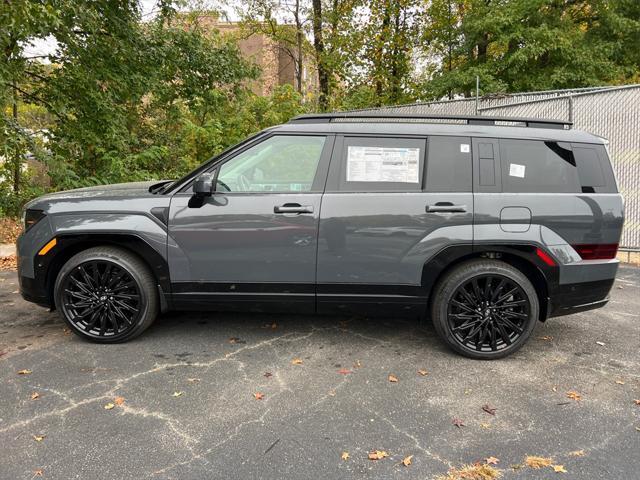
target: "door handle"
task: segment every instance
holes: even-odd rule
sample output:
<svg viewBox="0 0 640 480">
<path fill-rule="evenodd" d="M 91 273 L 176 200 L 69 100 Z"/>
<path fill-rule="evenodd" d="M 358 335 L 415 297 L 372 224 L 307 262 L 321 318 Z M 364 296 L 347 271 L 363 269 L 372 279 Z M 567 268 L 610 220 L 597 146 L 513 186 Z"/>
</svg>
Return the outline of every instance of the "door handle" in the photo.
<svg viewBox="0 0 640 480">
<path fill-rule="evenodd" d="M 466 205 L 455 205 L 450 202 L 439 202 L 433 205 L 426 205 L 426 212 L 431 213 L 463 213 L 467 211 Z"/>
<path fill-rule="evenodd" d="M 314 210 L 312 205 L 308 205 L 304 206 L 296 203 L 289 203 L 282 205 L 278 206 L 274 206 L 274 213 L 278 214 L 297 213 L 313 213 Z"/>
</svg>

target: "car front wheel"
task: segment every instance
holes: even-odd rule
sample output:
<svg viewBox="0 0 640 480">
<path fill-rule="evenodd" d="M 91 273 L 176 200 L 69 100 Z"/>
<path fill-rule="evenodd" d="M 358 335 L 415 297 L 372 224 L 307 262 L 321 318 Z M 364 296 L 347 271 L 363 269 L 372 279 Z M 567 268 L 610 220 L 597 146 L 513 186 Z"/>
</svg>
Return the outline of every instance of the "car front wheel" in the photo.
<svg viewBox="0 0 640 480">
<path fill-rule="evenodd" d="M 539 316 L 539 303 L 535 288 L 523 273 L 509 264 L 494 260 L 473 260 L 460 265 L 447 274 L 435 288 L 431 312 L 434 326 L 439 335 L 452 349 L 465 356 L 477 359 L 493 359 L 505 357 L 519 349 L 531 335 Z"/>
<path fill-rule="evenodd" d="M 136 256 L 123 249 L 105 246 L 91 248 L 81 252 L 69 259 L 59 272 L 54 288 L 55 304 L 62 317 L 75 333 L 86 339 L 102 343 L 113 343 L 129 340 L 140 334 L 152 324 L 159 310 L 159 300 L 153 276 L 146 264 Z"/>
</svg>

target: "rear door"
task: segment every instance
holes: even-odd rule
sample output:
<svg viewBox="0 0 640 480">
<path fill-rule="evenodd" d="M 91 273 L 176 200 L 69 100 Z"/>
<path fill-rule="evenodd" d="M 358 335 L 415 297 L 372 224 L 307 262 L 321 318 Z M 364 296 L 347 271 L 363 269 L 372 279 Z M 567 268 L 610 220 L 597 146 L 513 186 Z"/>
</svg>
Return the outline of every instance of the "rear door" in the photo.
<svg viewBox="0 0 640 480">
<path fill-rule="evenodd" d="M 374 304 L 378 313 L 387 306 L 397 313 L 397 303 L 403 303 L 407 309 L 423 309 L 426 301 L 422 286 L 425 263 L 443 249 L 453 244 L 464 245 L 471 250 L 473 209 L 470 139 L 466 137 L 387 137 L 358 135 L 337 137 L 322 205 L 318 248 L 317 299 L 319 311 L 342 310 L 364 304 Z"/>
</svg>

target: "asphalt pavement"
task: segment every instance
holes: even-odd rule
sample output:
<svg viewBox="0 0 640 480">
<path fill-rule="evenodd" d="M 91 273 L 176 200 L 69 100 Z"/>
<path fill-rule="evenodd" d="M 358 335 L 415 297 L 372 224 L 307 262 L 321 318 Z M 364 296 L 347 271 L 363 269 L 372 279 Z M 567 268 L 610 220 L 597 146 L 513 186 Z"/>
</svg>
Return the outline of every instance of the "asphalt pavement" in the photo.
<svg viewBox="0 0 640 480">
<path fill-rule="evenodd" d="M 82 341 L 66 329 L 57 314 L 25 302 L 18 296 L 16 272 L 0 271 L 0 479 L 258 479 L 433 479 L 465 464 L 490 464 L 506 479 L 584 479 L 631 480 L 640 478 L 640 351 L 640 268 L 621 268 L 610 302 L 604 309 L 553 319 L 538 325 L 528 345 L 509 358 L 490 362 L 469 360 L 451 353 L 438 339 L 432 327 L 420 329 L 410 320 L 224 313 L 173 313 L 162 316 L 145 334 L 129 343 L 103 346 Z M 526 465 L 526 456 L 542 456 L 567 473 L 556 473 L 550 465 L 536 469 Z M 379 460 L 369 460 L 369 452 L 381 451 Z M 408 467 L 401 460 L 411 456 Z"/>
</svg>

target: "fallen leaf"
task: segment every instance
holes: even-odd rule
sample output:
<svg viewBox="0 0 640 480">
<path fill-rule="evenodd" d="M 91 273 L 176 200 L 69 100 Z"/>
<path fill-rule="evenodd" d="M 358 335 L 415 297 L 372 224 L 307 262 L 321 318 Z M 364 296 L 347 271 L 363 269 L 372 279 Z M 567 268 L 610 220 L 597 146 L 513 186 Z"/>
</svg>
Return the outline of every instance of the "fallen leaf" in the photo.
<svg viewBox="0 0 640 480">
<path fill-rule="evenodd" d="M 34 400 L 38 399 L 40 396 L 41 395 L 37 392 L 33 392 L 31 395 L 31 399 Z"/>
<path fill-rule="evenodd" d="M 105 410 L 110 410 L 114 408 L 115 406 L 115 404 L 111 402 L 110 402 L 103 406 Z"/>
<path fill-rule="evenodd" d="M 581 457 L 585 455 L 585 451 L 582 449 L 583 450 L 578 450 L 570 452 L 569 453 L 568 455 L 571 456 Z"/>
<path fill-rule="evenodd" d="M 557 392 L 557 388 L 558 388 L 557 386 L 553 386 L 552 389 L 553 392 Z"/>
<path fill-rule="evenodd" d="M 492 480 L 500 478 L 502 472 L 498 469 L 486 464 L 477 463 L 473 465 L 464 465 L 459 468 L 454 467 L 450 468 L 446 475 L 437 476 L 435 480 Z"/>
<path fill-rule="evenodd" d="M 596 341 L 595 343 L 600 346 L 604 346 L 606 345 L 605 343 L 600 341 Z"/>
<path fill-rule="evenodd" d="M 264 397 L 263 393 L 257 392 L 253 394 L 253 395 L 256 400 L 262 400 Z"/>
<path fill-rule="evenodd" d="M 554 472 L 559 473 L 567 473 L 567 471 L 564 467 L 563 465 L 552 465 Z"/>
<path fill-rule="evenodd" d="M 231 337 L 228 339 L 228 343 L 233 344 L 243 344 L 247 342 L 245 341 L 244 341 L 237 337 Z"/>
<path fill-rule="evenodd" d="M 545 467 L 551 466 L 553 462 L 553 459 L 544 457 L 532 456 L 526 456 L 525 459 L 525 464 L 531 468 L 535 469 L 539 469 Z"/>
<path fill-rule="evenodd" d="M 70 329 L 66 328 L 63 328 L 63 334 L 66 336 L 70 335 L 72 333 Z"/>
<path fill-rule="evenodd" d="M 336 391 L 334 390 L 330 390 L 328 393 L 328 395 L 333 397 L 334 396 L 336 395 Z"/>
<path fill-rule="evenodd" d="M 37 435 L 33 435 L 34 440 L 38 442 L 39 442 L 43 441 L 46 437 L 46 435 L 44 434 L 35 434 Z"/>
<path fill-rule="evenodd" d="M 428 371 L 424 369 L 419 369 L 417 372 L 419 375 L 424 376 L 428 375 Z"/>
<path fill-rule="evenodd" d="M 616 380 L 615 383 L 619 385 L 624 385 L 625 383 L 624 381 L 620 380 Z"/>
<path fill-rule="evenodd" d="M 353 364 L 353 368 L 361 368 L 361 366 L 362 366 L 360 361 L 359 360 L 355 360 L 357 361 Z"/>
<path fill-rule="evenodd" d="M 353 373 L 352 371 L 344 368 L 343 368 L 339 370 L 338 369 L 337 373 L 345 375 Z"/>
<path fill-rule="evenodd" d="M 344 461 L 348 460 L 350 457 L 349 453 L 345 451 L 341 453 L 341 459 Z"/>
<path fill-rule="evenodd" d="M 23 369 L 16 372 L 20 375 L 27 375 L 32 373 L 32 370 L 28 369 Z"/>
<path fill-rule="evenodd" d="M 548 336 L 543 336 L 539 337 L 541 340 L 546 341 L 552 341 L 553 339 L 554 338 L 550 335 L 546 335 Z"/>
<path fill-rule="evenodd" d="M 386 457 L 388 457 L 388 453 L 385 451 L 376 450 L 368 453 L 368 458 L 371 460 L 380 460 Z"/>
<path fill-rule="evenodd" d="M 270 372 L 265 372 L 263 376 L 267 378 L 269 378 L 273 376 L 274 375 Z"/>
<path fill-rule="evenodd" d="M 575 391 L 570 391 L 566 393 L 567 398 L 568 398 L 575 401 L 579 401 L 582 399 L 581 394 Z"/>
<path fill-rule="evenodd" d="M 634 402 L 636 405 L 640 406 L 640 399 L 635 399 Z"/>
<path fill-rule="evenodd" d="M 45 472 L 41 469 L 36 469 L 38 470 L 34 470 L 33 475 L 33 477 L 42 477 L 44 473 Z"/>
<path fill-rule="evenodd" d="M 187 381 L 191 383 L 198 383 L 202 380 L 199 378 L 188 378 Z"/>
<path fill-rule="evenodd" d="M 396 383 L 398 382 L 398 378 L 394 375 L 393 374 L 389 374 L 388 379 L 389 382 Z"/>
<path fill-rule="evenodd" d="M 483 411 L 491 415 L 495 415 L 497 409 L 493 407 L 492 407 L 488 404 L 486 404 L 481 407 Z"/>
<path fill-rule="evenodd" d="M 303 364 L 303 360 L 299 358 L 295 358 L 290 362 L 294 365 L 301 365 Z"/>
<path fill-rule="evenodd" d="M 115 405 L 120 406 L 125 403 L 125 398 L 120 396 L 119 396 L 114 399 L 114 401 Z"/>
<path fill-rule="evenodd" d="M 457 427 L 459 428 L 463 426 L 466 426 L 462 420 L 456 417 L 455 416 L 452 420 L 452 424 Z"/>
<path fill-rule="evenodd" d="M 182 391 L 176 391 L 171 395 L 174 397 L 179 397 L 183 395 L 185 393 Z"/>
<path fill-rule="evenodd" d="M 495 457 L 491 456 L 487 458 L 486 457 L 485 462 L 486 464 L 490 464 L 494 465 L 499 463 L 499 459 Z"/>
<path fill-rule="evenodd" d="M 489 423 L 480 423 L 480 426 L 485 429 L 489 429 L 491 428 L 491 424 Z"/>
<path fill-rule="evenodd" d="M 413 463 L 412 462 L 413 455 L 409 455 L 403 459 L 401 463 L 405 466 L 409 466 Z"/>
</svg>

